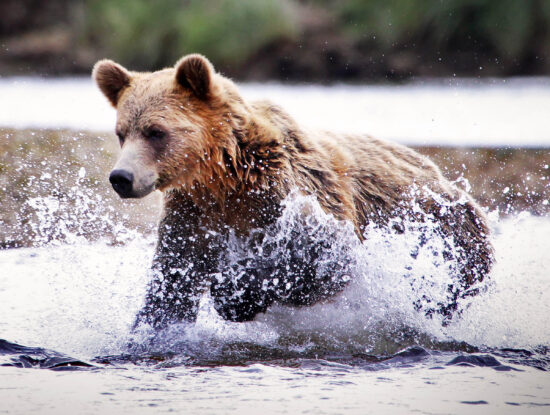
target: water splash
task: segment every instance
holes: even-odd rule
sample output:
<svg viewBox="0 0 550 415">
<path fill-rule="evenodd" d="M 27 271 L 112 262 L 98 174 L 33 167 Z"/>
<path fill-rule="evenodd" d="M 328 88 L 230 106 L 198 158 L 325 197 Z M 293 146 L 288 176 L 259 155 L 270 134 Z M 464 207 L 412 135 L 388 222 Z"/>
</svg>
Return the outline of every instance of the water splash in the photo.
<svg viewBox="0 0 550 415">
<path fill-rule="evenodd" d="M 345 290 L 333 298 L 309 307 L 274 306 L 253 322 L 233 323 L 222 320 L 213 309 L 209 296 L 202 299 L 198 320 L 195 324 L 176 324 L 161 332 L 144 329 L 139 332 L 132 332 L 133 321 L 142 304 L 155 242 L 153 237 L 129 230 L 106 215 L 101 200 L 76 186 L 69 189 L 70 205 L 52 196 L 30 199 L 26 204 L 36 212 L 37 221 L 32 224 L 38 236 L 36 248 L 0 251 L 3 272 L 0 278 L 0 328 L 7 339 L 24 344 L 50 348 L 86 359 L 98 355 L 133 353 L 170 353 L 182 362 L 199 358 L 219 359 L 229 355 L 245 358 L 264 356 L 316 356 L 321 353 L 347 354 L 389 354 L 414 343 L 434 347 L 435 342 L 466 342 L 475 346 L 527 348 L 550 344 L 550 327 L 546 317 L 550 312 L 550 296 L 547 291 L 550 262 L 546 254 L 546 243 L 550 222 L 547 218 L 524 215 L 499 221 L 493 218 L 497 263 L 490 279 L 492 283 L 485 293 L 467 300 L 461 317 L 444 328 L 438 316 L 428 317 L 418 310 L 414 300 L 420 297 L 445 300 L 447 286 L 453 277 L 451 268 L 436 255 L 445 242 L 437 238 L 436 230 L 407 223 L 404 234 L 372 226 L 366 228 L 365 241 L 360 244 L 350 224 L 339 222 L 324 213 L 313 198 L 293 196 L 287 200 L 276 238 L 288 237 L 287 233 L 308 214 L 305 224 L 320 237 L 329 234 L 337 240 L 327 258 L 320 258 L 319 267 L 327 266 L 335 257 L 345 264 L 353 278 Z M 88 222 L 74 221 L 74 217 L 88 217 L 100 231 L 113 233 L 119 243 L 104 240 L 89 242 L 84 236 Z M 248 253 L 234 241 L 232 254 L 235 260 Z M 419 244 L 427 232 L 434 232 L 428 243 Z"/>
<path fill-rule="evenodd" d="M 29 230 L 33 235 L 33 246 L 48 246 L 66 244 L 84 244 L 92 239 L 110 238 L 110 243 L 123 244 L 138 237 L 135 229 L 127 228 L 117 217 L 114 207 L 107 203 L 101 194 L 96 193 L 93 189 L 84 185 L 85 171 L 83 167 L 79 171 L 78 177 L 74 185 L 67 187 L 65 182 L 62 188 L 51 175 L 42 176 L 43 181 L 47 180 L 50 187 L 65 189 L 61 195 L 59 191 L 54 191 L 52 195 L 34 197 L 27 200 L 19 217 L 20 222 L 28 225 Z M 27 217 L 29 213 L 36 215 L 36 219 L 28 221 Z M 26 216 L 24 221 L 22 215 Z"/>
</svg>

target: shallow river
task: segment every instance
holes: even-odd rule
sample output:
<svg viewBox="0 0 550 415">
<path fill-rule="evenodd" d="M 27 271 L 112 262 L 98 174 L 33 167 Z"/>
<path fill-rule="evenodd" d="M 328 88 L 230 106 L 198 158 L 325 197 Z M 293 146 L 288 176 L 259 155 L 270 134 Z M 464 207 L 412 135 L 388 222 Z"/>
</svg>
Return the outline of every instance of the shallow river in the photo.
<svg viewBox="0 0 550 415">
<path fill-rule="evenodd" d="M 220 320 L 205 297 L 197 324 L 173 326 L 161 333 L 131 333 L 131 326 L 145 290 L 154 241 L 137 234 L 123 246 L 114 247 L 102 242 L 63 244 L 0 251 L 0 332 L 5 340 L 0 345 L 0 413 L 18 414 L 39 413 L 63 414 L 76 413 L 159 413 L 171 411 L 197 413 L 485 413 L 550 413 L 550 292 L 549 219 L 520 215 L 502 221 L 492 218 L 497 261 L 487 292 L 477 297 L 462 314 L 447 327 L 413 310 L 405 299 L 411 286 L 397 274 L 404 241 L 382 240 L 383 236 L 374 234 L 362 249 L 367 264 L 363 274 L 336 301 L 298 310 L 278 306 L 251 323 L 230 323 Z"/>
</svg>

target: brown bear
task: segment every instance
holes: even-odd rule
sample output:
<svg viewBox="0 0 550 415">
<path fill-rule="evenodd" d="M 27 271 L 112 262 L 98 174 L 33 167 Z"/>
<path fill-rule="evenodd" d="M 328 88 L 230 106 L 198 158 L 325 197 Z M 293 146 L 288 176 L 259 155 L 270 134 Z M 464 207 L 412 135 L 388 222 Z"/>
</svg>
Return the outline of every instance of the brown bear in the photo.
<svg viewBox="0 0 550 415">
<path fill-rule="evenodd" d="M 465 193 L 446 180 L 431 161 L 411 149 L 367 136 L 305 132 L 283 109 L 266 101 L 246 102 L 234 83 L 218 73 L 204 56 L 194 54 L 183 57 L 174 67 L 151 73 L 131 72 L 111 60 L 98 61 L 92 74 L 100 89 L 117 111 L 116 133 L 120 141 L 121 155 L 109 178 L 114 189 L 122 198 L 140 198 L 157 189 L 164 193 L 164 209 L 153 267 L 154 271 L 143 310 L 137 322 L 160 326 L 179 321 L 192 321 L 196 318 L 199 298 L 209 289 L 216 309 L 225 320 L 249 321 L 272 304 L 308 305 L 333 296 L 343 290 L 350 279 L 346 261 L 335 260 L 332 266 L 317 267 L 316 263 L 334 248 L 335 230 L 307 224 L 308 209 L 304 209 L 302 225 L 285 233 L 284 239 L 273 238 L 287 198 L 293 193 L 315 197 L 322 210 L 343 224 L 351 224 L 359 241 L 368 236 L 364 233 L 367 226 L 387 227 L 388 232 L 406 233 L 405 222 L 437 225 L 437 234 L 446 241 L 441 257 L 455 263 L 455 280 L 448 288 L 448 301 L 417 306 L 428 314 L 440 313 L 448 317 L 456 310 L 458 301 L 477 292 L 479 284 L 492 268 L 493 256 L 486 217 L 475 202 Z M 231 259 L 231 240 L 246 240 L 253 254 Z"/>
</svg>

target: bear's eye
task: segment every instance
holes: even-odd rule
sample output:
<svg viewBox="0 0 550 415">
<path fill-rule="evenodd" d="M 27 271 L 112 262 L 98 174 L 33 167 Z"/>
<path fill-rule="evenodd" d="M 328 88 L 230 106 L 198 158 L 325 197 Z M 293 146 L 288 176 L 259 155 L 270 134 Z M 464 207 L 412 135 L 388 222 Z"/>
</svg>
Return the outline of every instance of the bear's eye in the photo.
<svg viewBox="0 0 550 415">
<path fill-rule="evenodd" d="M 120 145 L 122 145 L 124 142 L 124 137 L 122 133 L 117 131 L 116 134 L 119 140 Z"/>
<path fill-rule="evenodd" d="M 152 129 L 148 129 L 145 133 L 145 136 L 149 139 L 155 140 L 159 140 L 164 138 L 166 134 L 164 131 L 157 128 L 150 128 Z"/>
</svg>

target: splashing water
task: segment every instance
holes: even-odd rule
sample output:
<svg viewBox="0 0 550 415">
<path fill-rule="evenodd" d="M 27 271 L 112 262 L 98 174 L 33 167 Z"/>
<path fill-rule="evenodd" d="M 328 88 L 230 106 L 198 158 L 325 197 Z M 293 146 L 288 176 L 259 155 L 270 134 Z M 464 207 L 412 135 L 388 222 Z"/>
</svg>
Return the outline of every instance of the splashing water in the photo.
<svg viewBox="0 0 550 415">
<path fill-rule="evenodd" d="M 350 272 L 352 281 L 343 292 L 331 299 L 312 306 L 297 308 L 275 305 L 251 323 L 233 323 L 222 320 L 213 309 L 211 298 L 204 297 L 196 324 L 176 324 L 157 334 L 147 329 L 132 333 L 131 328 L 136 314 L 142 305 L 155 243 L 154 238 L 127 229 L 108 215 L 109 208 L 91 193 L 76 186 L 70 189 L 70 209 L 53 196 L 32 198 L 27 202 L 39 219 L 31 225 L 37 235 L 35 247 L 1 251 L 2 269 L 0 297 L 0 328 L 5 338 L 28 345 L 46 347 L 88 359 L 98 355 L 153 352 L 177 354 L 184 359 L 197 358 L 222 359 L 237 348 L 253 361 L 255 352 L 264 357 L 266 350 L 277 356 L 368 353 L 374 355 L 387 355 L 415 343 L 432 348 L 436 342 L 464 342 L 477 347 L 514 348 L 531 348 L 550 345 L 550 298 L 547 273 L 550 261 L 546 254 L 546 237 L 550 228 L 549 219 L 524 214 L 500 221 L 492 216 L 497 260 L 486 291 L 463 304 L 462 316 L 444 327 L 437 316 L 427 317 L 414 307 L 414 299 L 425 296 L 438 300 L 445 300 L 446 289 L 452 278 L 450 269 L 433 253 L 442 249 L 444 242 L 433 233 L 430 243 L 420 246 L 418 241 L 431 230 L 408 224 L 405 233 L 392 232 L 373 226 L 367 228 L 363 244 L 354 234 L 351 224 L 343 223 L 324 213 L 316 201 L 310 197 L 292 195 L 286 202 L 275 238 L 285 238 L 308 211 L 307 226 L 321 238 L 329 234 L 338 240 L 326 257 L 318 259 L 320 268 L 339 260 Z M 115 245 L 112 239 L 89 242 L 83 236 L 82 221 L 71 220 L 82 216 L 95 222 L 94 226 L 115 235 Z M 234 244 L 231 254 L 236 259 L 249 254 Z"/>
</svg>

